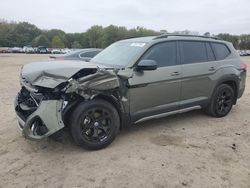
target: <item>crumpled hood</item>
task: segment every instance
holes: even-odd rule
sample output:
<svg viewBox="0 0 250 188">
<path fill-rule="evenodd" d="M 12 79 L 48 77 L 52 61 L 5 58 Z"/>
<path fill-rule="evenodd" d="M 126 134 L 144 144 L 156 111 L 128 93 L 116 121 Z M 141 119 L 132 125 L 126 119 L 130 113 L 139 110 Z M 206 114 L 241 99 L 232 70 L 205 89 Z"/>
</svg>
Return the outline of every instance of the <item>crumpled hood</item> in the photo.
<svg viewBox="0 0 250 188">
<path fill-rule="evenodd" d="M 22 69 L 21 74 L 22 79 L 25 79 L 25 81 L 34 86 L 38 86 L 50 88 L 54 88 L 60 84 L 68 80 L 74 75 L 81 70 L 86 68 L 87 69 L 107 68 L 102 65 L 99 65 L 87 62 L 79 61 L 45 61 L 43 62 L 36 62 L 24 65 Z"/>
</svg>

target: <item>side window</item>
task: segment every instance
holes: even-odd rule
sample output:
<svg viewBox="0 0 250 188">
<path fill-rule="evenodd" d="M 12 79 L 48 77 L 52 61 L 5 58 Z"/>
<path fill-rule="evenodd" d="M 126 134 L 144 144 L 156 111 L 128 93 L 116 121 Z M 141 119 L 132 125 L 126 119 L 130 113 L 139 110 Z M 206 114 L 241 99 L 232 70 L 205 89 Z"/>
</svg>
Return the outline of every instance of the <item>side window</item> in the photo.
<svg viewBox="0 0 250 188">
<path fill-rule="evenodd" d="M 79 55 L 81 57 L 79 58 L 83 58 L 87 56 L 85 54 L 87 53 L 85 52 L 84 52 Z"/>
<path fill-rule="evenodd" d="M 85 57 L 92 58 L 98 54 L 100 52 L 98 51 L 92 51 L 88 52 L 85 52 L 81 54 L 80 55 L 81 58 L 87 58 Z"/>
<path fill-rule="evenodd" d="M 211 43 L 212 47 L 216 57 L 216 60 L 221 60 L 226 58 L 230 53 L 229 49 L 228 48 L 225 44 L 219 43 Z"/>
<path fill-rule="evenodd" d="M 208 43 L 206 43 L 207 54 L 209 62 L 210 61 L 215 61 L 215 57 L 212 49 L 210 44 Z"/>
<path fill-rule="evenodd" d="M 176 42 L 164 42 L 166 43 L 161 43 L 157 44 L 152 47 L 143 55 L 142 60 L 155 60 L 157 63 L 159 68 L 160 67 L 171 66 L 176 65 L 177 57 Z"/>
<path fill-rule="evenodd" d="M 205 42 L 187 41 L 182 41 L 181 44 L 182 59 L 182 63 L 185 64 L 195 63 L 204 62 L 208 61 L 207 54 L 207 52 Z"/>
</svg>

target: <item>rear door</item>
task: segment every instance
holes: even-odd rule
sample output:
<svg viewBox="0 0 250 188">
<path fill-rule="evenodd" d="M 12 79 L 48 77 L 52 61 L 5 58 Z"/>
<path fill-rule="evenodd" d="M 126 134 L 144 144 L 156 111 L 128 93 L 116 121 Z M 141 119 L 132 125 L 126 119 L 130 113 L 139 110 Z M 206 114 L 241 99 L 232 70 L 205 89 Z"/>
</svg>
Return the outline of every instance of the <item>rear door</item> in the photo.
<svg viewBox="0 0 250 188">
<path fill-rule="evenodd" d="M 181 92 L 181 100 L 180 104 L 181 108 L 184 108 L 204 104 L 208 102 L 210 96 L 213 89 L 213 76 L 216 72 L 219 66 L 218 62 L 215 60 L 215 56 L 212 49 L 210 42 L 196 41 L 179 41 L 179 47 L 181 54 L 181 67 L 182 71 Z"/>
</svg>

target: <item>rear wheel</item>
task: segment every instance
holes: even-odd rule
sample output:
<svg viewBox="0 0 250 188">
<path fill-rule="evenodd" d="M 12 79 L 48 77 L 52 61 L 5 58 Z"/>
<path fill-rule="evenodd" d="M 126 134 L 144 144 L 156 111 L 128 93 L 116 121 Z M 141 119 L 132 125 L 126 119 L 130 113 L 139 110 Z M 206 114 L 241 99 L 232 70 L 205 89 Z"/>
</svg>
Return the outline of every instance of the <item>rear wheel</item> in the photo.
<svg viewBox="0 0 250 188">
<path fill-rule="evenodd" d="M 120 124 L 120 120 L 119 115 L 116 109 L 109 103 L 105 101 L 100 99 L 96 99 L 91 101 L 83 102 L 78 105 L 74 111 L 71 116 L 70 123 L 71 133 L 76 143 L 82 147 L 86 149 L 94 150 L 101 149 L 109 145 L 115 138 L 118 132 Z"/>
<path fill-rule="evenodd" d="M 211 102 L 207 108 L 206 110 L 211 116 L 218 117 L 223 117 L 227 115 L 231 110 L 234 103 L 235 94 L 234 90 L 230 86 L 226 84 L 221 84 L 223 85 L 218 86 L 215 91 L 212 98 Z"/>
</svg>

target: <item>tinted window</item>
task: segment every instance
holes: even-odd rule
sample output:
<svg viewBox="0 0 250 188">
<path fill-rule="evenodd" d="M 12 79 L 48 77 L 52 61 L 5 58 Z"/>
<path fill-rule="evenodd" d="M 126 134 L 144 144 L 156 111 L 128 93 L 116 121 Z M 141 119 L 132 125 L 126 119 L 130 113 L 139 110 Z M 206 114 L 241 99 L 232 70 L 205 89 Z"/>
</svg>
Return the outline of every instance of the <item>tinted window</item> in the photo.
<svg viewBox="0 0 250 188">
<path fill-rule="evenodd" d="M 182 57 L 182 63 L 185 64 L 193 63 L 204 62 L 208 61 L 207 58 L 207 54 L 206 49 L 205 42 L 200 42 L 186 41 L 182 41 L 181 45 Z"/>
<path fill-rule="evenodd" d="M 210 61 L 214 61 L 215 59 L 215 57 L 210 44 L 208 43 L 206 43 L 207 54 L 209 62 Z"/>
<path fill-rule="evenodd" d="M 155 60 L 157 63 L 158 67 L 160 67 L 176 65 L 176 57 L 177 59 L 176 50 L 176 42 L 165 42 L 167 43 L 162 43 L 155 45 L 149 49 L 146 53 L 142 58 L 144 60 Z"/>
<path fill-rule="evenodd" d="M 226 58 L 230 53 L 230 52 L 226 45 L 225 44 L 217 43 L 211 43 L 213 50 L 215 54 L 217 60 L 221 60 Z"/>
<path fill-rule="evenodd" d="M 95 56 L 100 52 L 98 51 L 89 51 L 91 52 L 87 52 L 80 54 L 80 57 L 88 57 L 93 58 Z"/>
</svg>

